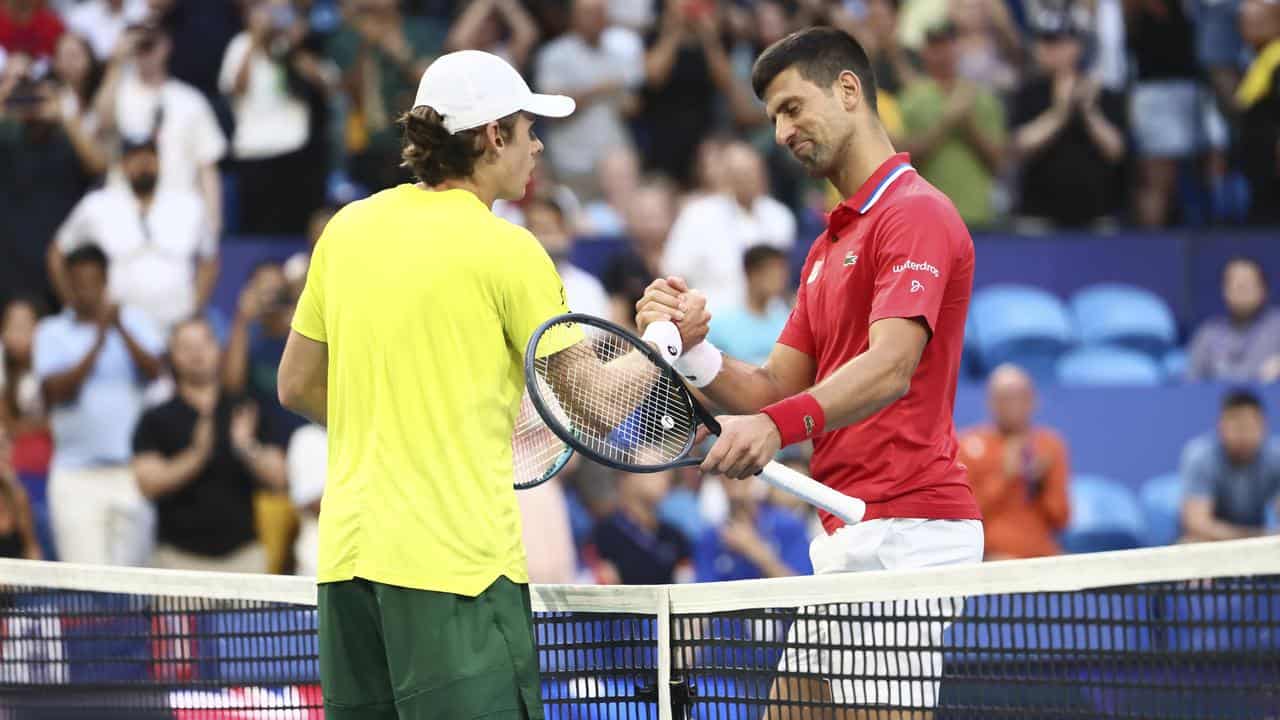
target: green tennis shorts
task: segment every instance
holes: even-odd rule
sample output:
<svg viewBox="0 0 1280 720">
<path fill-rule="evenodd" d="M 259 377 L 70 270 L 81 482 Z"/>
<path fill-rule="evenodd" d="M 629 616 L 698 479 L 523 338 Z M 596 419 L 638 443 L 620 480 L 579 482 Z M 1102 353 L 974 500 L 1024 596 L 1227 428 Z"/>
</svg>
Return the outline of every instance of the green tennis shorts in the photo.
<svg viewBox="0 0 1280 720">
<path fill-rule="evenodd" d="M 318 585 L 320 671 L 326 720 L 469 720 L 479 718 L 495 720 L 541 720 L 543 716 L 528 587 L 501 576 L 477 597 L 403 588 L 359 579 Z"/>
</svg>

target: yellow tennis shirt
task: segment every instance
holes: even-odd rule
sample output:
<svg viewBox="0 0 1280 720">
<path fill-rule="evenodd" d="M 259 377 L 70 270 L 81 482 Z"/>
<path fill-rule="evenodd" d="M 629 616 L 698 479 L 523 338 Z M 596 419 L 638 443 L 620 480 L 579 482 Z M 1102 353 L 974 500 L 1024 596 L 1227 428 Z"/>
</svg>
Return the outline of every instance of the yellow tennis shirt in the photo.
<svg viewBox="0 0 1280 720">
<path fill-rule="evenodd" d="M 563 285 L 549 257 L 530 232 L 497 218 L 474 194 L 461 190 L 435 192 L 404 184 L 343 208 L 330 222 L 316 246 L 292 327 L 300 334 L 328 345 L 328 473 L 320 518 L 319 583 L 360 578 L 399 586 L 475 596 L 503 574 L 517 583 L 528 581 L 513 479 L 511 436 L 523 389 L 523 352 L 538 324 L 567 310 Z"/>
</svg>

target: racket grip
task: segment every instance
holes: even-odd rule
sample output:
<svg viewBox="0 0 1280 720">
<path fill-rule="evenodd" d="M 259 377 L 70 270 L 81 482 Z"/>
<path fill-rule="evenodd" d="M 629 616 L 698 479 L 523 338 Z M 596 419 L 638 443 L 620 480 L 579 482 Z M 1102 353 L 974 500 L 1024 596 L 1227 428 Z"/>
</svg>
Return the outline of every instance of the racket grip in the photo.
<svg viewBox="0 0 1280 720">
<path fill-rule="evenodd" d="M 861 522 L 866 510 L 865 502 L 837 491 L 803 474 L 776 462 L 771 462 L 760 472 L 760 477 L 770 484 L 793 494 L 811 504 L 827 511 L 851 525 Z"/>
</svg>

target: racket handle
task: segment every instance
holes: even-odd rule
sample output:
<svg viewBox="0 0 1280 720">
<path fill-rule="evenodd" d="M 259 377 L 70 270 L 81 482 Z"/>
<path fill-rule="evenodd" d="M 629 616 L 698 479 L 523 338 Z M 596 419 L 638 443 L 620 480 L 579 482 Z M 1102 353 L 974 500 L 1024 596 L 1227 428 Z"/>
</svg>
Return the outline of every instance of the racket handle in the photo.
<svg viewBox="0 0 1280 720">
<path fill-rule="evenodd" d="M 761 470 L 760 477 L 770 484 L 795 495 L 815 506 L 825 510 L 851 525 L 861 522 L 866 510 L 865 502 L 837 491 L 803 474 L 776 462 L 771 462 Z"/>
</svg>

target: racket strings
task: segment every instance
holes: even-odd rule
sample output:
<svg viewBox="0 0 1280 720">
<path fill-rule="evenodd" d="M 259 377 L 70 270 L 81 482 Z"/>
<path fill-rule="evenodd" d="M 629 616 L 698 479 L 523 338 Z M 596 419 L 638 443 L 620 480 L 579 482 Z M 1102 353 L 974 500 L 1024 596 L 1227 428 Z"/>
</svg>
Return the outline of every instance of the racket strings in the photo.
<svg viewBox="0 0 1280 720">
<path fill-rule="evenodd" d="M 538 485 L 553 473 L 566 458 L 568 447 L 541 419 L 526 391 L 523 395 L 512 438 L 512 450 L 515 488 L 524 488 Z M 552 404 L 553 413 L 559 409 L 558 404 Z"/>
<path fill-rule="evenodd" d="M 638 352 L 629 339 L 596 326 L 582 326 L 587 336 L 583 341 L 554 354 L 542 354 L 534 363 L 538 393 L 544 399 L 554 399 L 566 417 L 557 419 L 586 447 L 611 460 L 634 465 L 658 465 L 676 460 L 684 454 L 696 429 L 696 418 L 685 390 L 671 374 L 658 367 L 649 357 Z M 542 337 L 555 336 L 550 331 Z"/>
</svg>

